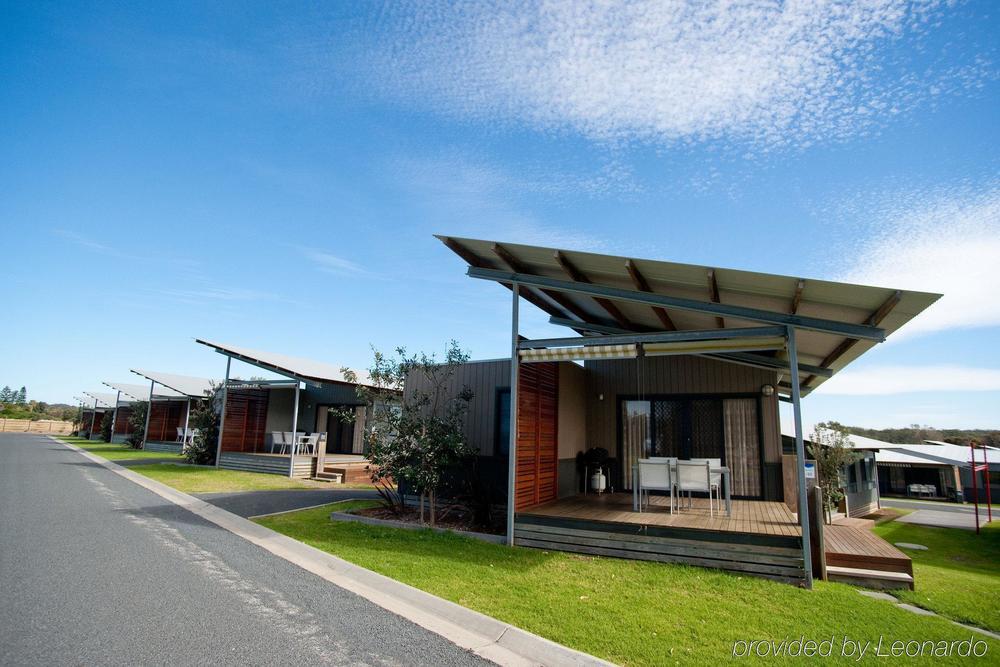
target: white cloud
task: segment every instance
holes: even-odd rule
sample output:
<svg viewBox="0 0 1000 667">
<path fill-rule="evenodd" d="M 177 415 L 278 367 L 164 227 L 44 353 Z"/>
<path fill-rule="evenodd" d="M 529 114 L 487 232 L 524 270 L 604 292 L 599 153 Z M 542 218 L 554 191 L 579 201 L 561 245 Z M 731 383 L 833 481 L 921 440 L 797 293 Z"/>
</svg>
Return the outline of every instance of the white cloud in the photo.
<svg viewBox="0 0 1000 667">
<path fill-rule="evenodd" d="M 1000 369 L 975 368 L 953 365 L 929 365 L 925 366 L 880 366 L 854 370 L 844 370 L 827 381 L 816 390 L 816 394 L 837 395 L 884 395 L 917 392 L 941 392 L 1000 391 Z"/>
<path fill-rule="evenodd" d="M 977 90 L 991 73 L 987 59 L 978 53 L 966 56 L 953 43 L 947 57 L 925 51 L 891 48 L 901 40 L 913 47 L 934 29 L 941 2 L 912 3 L 905 0 L 817 0 L 810 2 L 668 2 L 644 0 L 618 3 L 590 2 L 418 3 L 390 3 L 378 17 L 385 36 L 360 54 L 367 66 L 366 84 L 378 86 L 384 93 L 458 116 L 483 120 L 511 119 L 534 127 L 571 130 L 605 141 L 650 140 L 669 143 L 721 139 L 762 146 L 797 144 L 856 136 L 933 98 L 964 90 Z"/>
<path fill-rule="evenodd" d="M 940 293 L 943 297 L 899 332 L 904 335 L 967 327 L 1000 326 L 1000 183 L 993 182 L 983 186 L 960 185 L 933 192 L 917 192 L 888 198 L 881 206 L 872 206 L 871 214 L 876 232 L 858 249 L 849 255 L 849 268 L 837 278 L 845 281 Z"/>
<path fill-rule="evenodd" d="M 366 272 L 362 267 L 354 262 L 327 252 L 309 249 L 301 249 L 303 255 L 314 263 L 318 270 L 338 275 L 355 274 L 365 274 Z"/>
</svg>

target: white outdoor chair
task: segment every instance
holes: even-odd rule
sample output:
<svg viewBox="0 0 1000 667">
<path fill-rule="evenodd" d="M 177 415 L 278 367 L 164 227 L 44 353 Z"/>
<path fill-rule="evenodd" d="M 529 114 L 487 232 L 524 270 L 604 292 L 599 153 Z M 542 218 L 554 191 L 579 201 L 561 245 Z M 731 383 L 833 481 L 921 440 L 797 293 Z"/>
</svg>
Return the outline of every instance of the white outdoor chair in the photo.
<svg viewBox="0 0 1000 667">
<path fill-rule="evenodd" d="M 717 499 L 721 497 L 722 472 L 711 472 L 711 483 L 716 492 L 716 497 Z M 689 460 L 698 463 L 709 463 L 710 468 L 721 468 L 721 458 L 694 458 Z"/>
<path fill-rule="evenodd" d="M 312 434 L 310 435 L 304 435 L 299 438 L 299 453 L 303 453 L 303 451 L 310 456 L 315 454 L 316 445 L 319 439 L 319 434 Z"/>
<path fill-rule="evenodd" d="M 276 447 L 279 451 L 276 453 L 283 454 L 286 446 L 286 441 L 283 433 L 276 431 L 271 432 L 272 442 L 271 452 L 275 453 Z"/>
<path fill-rule="evenodd" d="M 648 506 L 648 491 L 665 491 L 669 493 L 670 510 L 672 514 L 674 504 L 671 465 L 667 459 L 658 460 L 646 459 L 639 459 L 637 463 L 638 467 L 638 488 L 639 500 L 638 507 L 640 512 L 642 511 L 644 494 Z"/>
<path fill-rule="evenodd" d="M 177 436 L 175 442 L 183 443 L 185 435 L 183 427 L 176 427 Z"/>
<path fill-rule="evenodd" d="M 688 507 L 692 506 L 691 496 L 692 492 L 703 492 L 708 494 L 710 515 L 714 517 L 714 508 L 712 500 L 712 489 L 718 490 L 717 486 L 713 486 L 711 479 L 711 466 L 709 462 L 678 461 L 676 468 L 677 474 L 674 483 L 679 495 L 683 497 L 684 492 L 688 492 Z"/>
</svg>

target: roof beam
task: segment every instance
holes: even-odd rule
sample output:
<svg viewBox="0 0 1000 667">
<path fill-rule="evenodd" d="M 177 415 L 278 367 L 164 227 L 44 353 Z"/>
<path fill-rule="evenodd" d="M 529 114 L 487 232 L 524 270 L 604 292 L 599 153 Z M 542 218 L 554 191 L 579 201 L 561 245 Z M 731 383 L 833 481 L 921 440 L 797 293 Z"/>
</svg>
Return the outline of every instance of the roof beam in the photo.
<svg viewBox="0 0 1000 667">
<path fill-rule="evenodd" d="M 652 290 L 644 276 L 641 273 L 632 259 L 627 259 L 625 265 L 635 287 L 642 292 L 652 293 Z M 678 329 L 665 309 L 658 306 L 651 306 L 651 308 L 665 329 L 669 331 L 674 331 Z"/>
<path fill-rule="evenodd" d="M 878 326 L 885 317 L 892 311 L 902 298 L 902 292 L 897 290 L 875 311 L 866 319 L 866 325 L 873 326 Z M 858 342 L 857 338 L 847 337 L 836 348 L 823 359 L 820 365 L 823 367 L 830 367 L 833 363 L 847 352 Z M 815 376 L 811 375 L 804 380 L 803 385 L 808 386 Z"/>
<path fill-rule="evenodd" d="M 554 257 L 556 261 L 574 282 L 586 284 L 592 284 L 591 280 L 586 276 L 576 267 L 572 263 L 561 251 L 555 250 Z M 635 329 L 634 325 L 628 320 L 616 305 L 608 299 L 596 296 L 592 296 L 593 300 L 609 314 L 622 327 L 628 329 Z"/>
<path fill-rule="evenodd" d="M 714 303 L 721 303 L 719 289 L 716 277 L 716 273 L 714 269 L 709 269 L 707 274 L 711 296 L 711 301 Z M 720 328 L 725 328 L 724 318 L 717 315 L 716 320 L 717 326 Z"/>
<path fill-rule="evenodd" d="M 598 336 L 539 339 L 526 340 L 519 343 L 519 348 L 524 349 L 601 345 L 609 345 L 643 343 L 685 342 L 783 336 L 786 332 L 785 327 L 750 327 L 722 330 L 717 329 L 676 331 L 671 332 L 608 334 Z"/>
<path fill-rule="evenodd" d="M 799 279 L 797 283 L 796 289 L 790 309 L 790 314 L 794 315 L 796 314 L 801 303 L 802 293 L 804 289 L 805 283 L 804 279 Z"/>
<path fill-rule="evenodd" d="M 470 277 L 507 283 L 517 282 L 525 285 L 583 294 L 593 297 L 608 298 L 669 308 L 731 317 L 769 324 L 778 324 L 830 334 L 881 342 L 885 340 L 885 331 L 875 326 L 794 315 L 735 305 L 710 303 L 684 298 L 599 285 L 568 281 L 552 278 L 471 267 L 466 272 Z"/>
<path fill-rule="evenodd" d="M 566 311 L 574 315 L 581 320 L 585 320 L 588 316 L 587 312 L 580 308 L 570 299 L 564 294 L 556 291 L 541 289 L 542 293 L 560 306 Z M 495 255 L 512 270 L 520 273 L 531 274 L 530 270 L 519 260 L 511 254 L 508 250 L 498 243 L 494 243 L 491 249 Z M 547 308 L 542 309 L 551 314 L 551 309 Z M 530 294 L 530 291 L 525 291 Z"/>
<path fill-rule="evenodd" d="M 449 237 L 441 237 L 442 243 L 464 260 L 471 266 L 482 268 L 493 268 L 486 265 L 482 259 L 470 250 L 455 240 Z M 519 292 L 520 296 L 551 316 L 563 317 L 567 314 L 560 310 L 554 305 L 547 301 L 530 289 L 525 288 Z M 508 289 L 512 289 L 511 285 L 503 284 Z"/>
<path fill-rule="evenodd" d="M 777 370 L 786 371 L 790 370 L 790 364 L 778 358 L 749 352 L 721 352 L 699 355 L 718 359 L 722 361 L 760 368 L 767 370 Z M 800 363 L 799 367 L 800 373 L 807 373 L 826 378 L 832 377 L 833 371 L 826 368 Z M 621 334 L 626 335 L 630 333 L 610 325 L 600 325 L 586 324 L 583 328 L 596 333 L 609 334 Z M 552 325 L 571 327 L 580 325 L 574 321 L 552 317 L 549 321 Z M 726 334 L 717 329 L 702 330 L 707 333 Z M 577 344 L 586 344 L 579 341 Z"/>
</svg>

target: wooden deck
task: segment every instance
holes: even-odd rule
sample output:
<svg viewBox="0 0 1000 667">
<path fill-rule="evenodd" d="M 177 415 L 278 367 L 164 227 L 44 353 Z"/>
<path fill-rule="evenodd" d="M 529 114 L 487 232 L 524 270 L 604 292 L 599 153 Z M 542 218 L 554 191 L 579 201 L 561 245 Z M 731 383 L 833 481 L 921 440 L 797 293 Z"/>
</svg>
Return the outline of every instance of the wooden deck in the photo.
<svg viewBox="0 0 1000 667">
<path fill-rule="evenodd" d="M 559 517 L 563 518 L 638 525 L 753 534 L 796 537 L 802 534 L 795 517 L 783 503 L 775 502 L 743 500 L 732 500 L 732 516 L 718 513 L 710 517 L 708 498 L 693 498 L 693 508 L 683 508 L 671 515 L 667 498 L 663 496 L 652 496 L 650 506 L 642 512 L 633 511 L 631 493 L 600 494 L 579 495 L 517 512 L 519 516 Z"/>
<path fill-rule="evenodd" d="M 873 533 L 867 527 L 837 522 L 825 527 L 824 534 L 827 566 L 862 568 L 893 572 L 902 572 L 912 575 L 912 562 L 909 556 Z"/>
</svg>

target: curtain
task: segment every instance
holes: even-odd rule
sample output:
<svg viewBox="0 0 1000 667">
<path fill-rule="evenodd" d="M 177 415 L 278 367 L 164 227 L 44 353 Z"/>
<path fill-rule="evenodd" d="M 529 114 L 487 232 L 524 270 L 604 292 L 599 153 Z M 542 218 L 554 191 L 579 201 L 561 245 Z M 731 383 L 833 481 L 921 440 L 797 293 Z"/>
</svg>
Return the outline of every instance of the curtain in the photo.
<svg viewBox="0 0 1000 667">
<path fill-rule="evenodd" d="M 726 462 L 731 471 L 732 494 L 738 496 L 761 497 L 760 454 L 756 399 L 750 398 L 726 399 L 722 402 L 725 427 L 725 446 Z"/>
<path fill-rule="evenodd" d="M 624 487 L 627 491 L 632 489 L 632 468 L 636 460 L 645 456 L 650 446 L 650 421 L 651 407 L 649 401 L 628 400 L 623 402 L 623 412 L 622 417 L 623 431 L 622 454 L 622 472 Z"/>
</svg>

